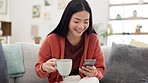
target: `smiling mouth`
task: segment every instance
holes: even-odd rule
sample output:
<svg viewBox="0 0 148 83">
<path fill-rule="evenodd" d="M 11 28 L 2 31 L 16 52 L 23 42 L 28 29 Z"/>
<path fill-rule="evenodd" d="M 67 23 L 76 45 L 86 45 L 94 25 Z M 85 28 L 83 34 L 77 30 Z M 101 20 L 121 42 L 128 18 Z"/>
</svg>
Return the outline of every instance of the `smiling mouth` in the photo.
<svg viewBox="0 0 148 83">
<path fill-rule="evenodd" d="M 80 30 L 75 29 L 76 32 L 81 33 L 84 31 L 82 29 L 80 32 Z"/>
</svg>

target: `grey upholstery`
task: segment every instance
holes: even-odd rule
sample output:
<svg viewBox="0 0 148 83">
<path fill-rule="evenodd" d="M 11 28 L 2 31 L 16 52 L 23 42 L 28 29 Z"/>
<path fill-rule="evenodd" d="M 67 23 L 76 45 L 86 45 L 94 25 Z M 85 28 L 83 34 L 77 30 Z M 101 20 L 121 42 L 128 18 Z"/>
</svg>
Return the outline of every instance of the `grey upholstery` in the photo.
<svg viewBox="0 0 148 83">
<path fill-rule="evenodd" d="M 8 76 L 7 65 L 5 56 L 3 50 L 1 43 L 0 44 L 0 83 L 8 83 L 9 79 L 8 81 Z"/>
<path fill-rule="evenodd" d="M 9 76 L 9 83 L 48 83 L 47 77 L 46 79 L 40 78 L 36 75 L 35 70 L 35 65 L 37 61 L 39 48 L 40 46 L 36 44 L 22 42 L 21 45 L 23 53 L 24 62 L 25 70 L 25 74 L 24 72 L 23 76 L 14 78 L 10 78 Z M 4 83 L 5 82 L 0 82 L 0 83 Z"/>
<path fill-rule="evenodd" d="M 40 46 L 36 44 L 22 43 L 22 47 L 24 56 L 24 63 L 26 72 L 24 73 L 22 77 L 16 78 L 15 83 L 48 83 L 47 79 L 40 78 L 36 75 L 35 70 L 35 65 L 37 61 L 39 48 Z"/>
<path fill-rule="evenodd" d="M 101 81 L 101 83 L 148 83 L 148 48 L 137 47 L 135 46 L 121 44 L 117 44 L 113 43 L 111 50 L 111 51 L 110 55 L 108 59 L 108 63 L 106 65 L 106 70 L 105 75 Z"/>
</svg>

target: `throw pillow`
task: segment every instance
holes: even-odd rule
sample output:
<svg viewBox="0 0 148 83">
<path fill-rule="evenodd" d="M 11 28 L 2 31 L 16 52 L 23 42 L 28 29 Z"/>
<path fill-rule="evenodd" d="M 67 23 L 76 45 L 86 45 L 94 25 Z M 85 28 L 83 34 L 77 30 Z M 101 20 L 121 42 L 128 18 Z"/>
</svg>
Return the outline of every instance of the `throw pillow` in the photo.
<svg viewBox="0 0 148 83">
<path fill-rule="evenodd" d="M 113 43 L 112 45 L 111 52 L 108 63 L 106 65 L 106 69 L 105 74 L 102 80 L 101 79 L 101 83 L 147 83 L 148 81 L 148 48 L 138 47 L 130 45 L 121 44 L 117 44 Z"/>
<path fill-rule="evenodd" d="M 148 47 L 148 44 L 138 41 L 137 41 L 133 39 L 132 39 L 130 43 L 131 45 L 144 47 Z"/>
<path fill-rule="evenodd" d="M 17 77 L 22 76 L 25 71 L 23 58 L 23 54 L 21 46 L 21 44 L 17 42 L 18 43 L 10 44 L 5 44 L 1 45 L 3 46 L 4 53 L 6 57 L 8 70 L 9 77 Z"/>
<path fill-rule="evenodd" d="M 1 43 L 0 44 L 0 83 L 8 83 L 8 76 L 7 65 L 5 56 L 3 50 Z"/>
</svg>

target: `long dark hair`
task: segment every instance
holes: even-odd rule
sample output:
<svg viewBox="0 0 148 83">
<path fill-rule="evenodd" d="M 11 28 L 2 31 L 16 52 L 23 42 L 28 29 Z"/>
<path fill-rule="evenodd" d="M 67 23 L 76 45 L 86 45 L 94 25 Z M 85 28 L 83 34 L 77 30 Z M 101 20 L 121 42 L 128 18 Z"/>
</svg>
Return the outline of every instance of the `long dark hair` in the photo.
<svg viewBox="0 0 148 83">
<path fill-rule="evenodd" d="M 89 21 L 89 26 L 87 30 L 85 32 L 88 34 L 95 33 L 96 35 L 96 33 L 92 26 L 93 22 L 92 24 L 92 12 L 90 7 L 87 1 L 85 0 L 73 0 L 69 2 L 65 10 L 59 23 L 55 29 L 50 33 L 48 35 L 52 33 L 55 33 L 61 36 L 65 37 L 67 35 L 69 28 L 69 23 L 71 18 L 73 14 L 78 12 L 82 11 L 86 10 L 85 11 L 89 12 L 90 16 Z"/>
</svg>

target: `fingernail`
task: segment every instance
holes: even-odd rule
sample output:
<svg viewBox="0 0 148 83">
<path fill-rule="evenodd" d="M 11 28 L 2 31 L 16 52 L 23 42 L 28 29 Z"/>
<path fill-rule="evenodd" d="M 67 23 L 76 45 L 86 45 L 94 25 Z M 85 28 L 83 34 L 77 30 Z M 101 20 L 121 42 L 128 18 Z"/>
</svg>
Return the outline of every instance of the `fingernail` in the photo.
<svg viewBox="0 0 148 83">
<path fill-rule="evenodd" d="M 84 68 L 83 65 L 82 68 Z"/>
<path fill-rule="evenodd" d="M 78 69 L 81 70 L 81 68 Z"/>
</svg>

